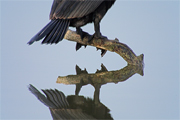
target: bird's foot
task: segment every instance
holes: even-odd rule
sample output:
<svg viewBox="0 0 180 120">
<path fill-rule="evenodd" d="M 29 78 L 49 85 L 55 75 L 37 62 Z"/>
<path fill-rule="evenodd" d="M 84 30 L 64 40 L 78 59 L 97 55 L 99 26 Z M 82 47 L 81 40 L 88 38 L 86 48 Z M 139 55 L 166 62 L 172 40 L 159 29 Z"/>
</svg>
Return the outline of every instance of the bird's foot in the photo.
<svg viewBox="0 0 180 120">
<path fill-rule="evenodd" d="M 88 33 L 84 32 L 82 29 L 77 27 L 76 29 L 76 33 L 80 35 L 82 42 L 84 38 L 86 36 L 87 36 Z M 87 45 L 82 45 L 84 44 L 77 43 L 76 46 L 76 52 L 78 50 L 83 46 L 86 48 Z"/>
<path fill-rule="evenodd" d="M 83 46 L 86 48 L 87 45 L 84 45 L 77 42 L 76 45 L 76 52 L 78 50 Z"/>
<path fill-rule="evenodd" d="M 88 42 L 90 42 L 94 39 L 107 39 L 107 37 L 100 34 L 98 34 L 94 33 L 93 35 L 88 38 Z"/>
<path fill-rule="evenodd" d="M 87 36 L 88 33 L 84 32 L 81 28 L 76 28 L 76 33 L 80 35 L 82 42 L 84 38 L 86 36 Z"/>
</svg>

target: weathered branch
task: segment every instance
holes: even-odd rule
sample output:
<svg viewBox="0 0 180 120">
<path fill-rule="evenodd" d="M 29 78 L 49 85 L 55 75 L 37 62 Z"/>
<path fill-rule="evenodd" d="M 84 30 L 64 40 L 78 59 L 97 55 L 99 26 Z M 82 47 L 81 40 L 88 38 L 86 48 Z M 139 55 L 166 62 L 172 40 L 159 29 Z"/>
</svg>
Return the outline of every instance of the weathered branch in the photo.
<svg viewBox="0 0 180 120">
<path fill-rule="evenodd" d="M 102 49 L 107 50 L 113 52 L 115 52 L 121 56 L 125 61 L 127 61 L 128 64 L 135 65 L 142 65 L 143 63 L 143 59 L 144 55 L 142 53 L 140 56 L 136 56 L 136 55 L 126 44 L 120 43 L 118 39 L 117 38 L 114 40 L 104 39 L 100 39 L 92 38 L 94 39 L 89 42 L 88 41 L 88 37 L 92 35 L 86 34 L 88 35 L 84 37 L 82 41 L 80 36 L 81 35 L 79 35 L 75 32 L 71 30 L 68 30 L 64 38 L 65 39 L 70 40 L 68 41 L 73 41 L 84 45 L 88 45 L 96 47 Z"/>
</svg>

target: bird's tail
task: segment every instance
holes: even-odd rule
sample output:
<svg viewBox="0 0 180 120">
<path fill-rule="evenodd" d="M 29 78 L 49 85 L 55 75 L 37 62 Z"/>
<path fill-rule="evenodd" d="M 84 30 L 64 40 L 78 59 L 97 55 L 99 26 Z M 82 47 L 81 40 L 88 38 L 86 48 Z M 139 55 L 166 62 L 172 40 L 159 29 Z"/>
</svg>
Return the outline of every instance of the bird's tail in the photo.
<svg viewBox="0 0 180 120">
<path fill-rule="evenodd" d="M 44 43 L 48 44 L 57 43 L 63 39 L 68 29 L 70 22 L 69 20 L 57 19 L 56 20 L 52 20 L 41 30 L 32 38 L 31 39 L 28 43 L 29 45 L 33 44 L 34 41 L 38 41 L 42 39 L 43 38 L 44 38 L 42 42 L 42 44 Z"/>
<path fill-rule="evenodd" d="M 64 94 L 60 91 L 56 90 L 58 89 L 52 90 L 53 89 L 47 90 L 41 90 L 43 91 L 45 95 L 44 95 L 37 90 L 34 86 L 30 84 L 28 87 L 29 89 L 37 98 L 38 99 L 44 104 L 50 108 L 57 108 L 55 109 L 59 108 L 63 109 L 61 108 L 67 108 L 69 107 L 69 103 L 68 103 L 66 98 Z"/>
</svg>

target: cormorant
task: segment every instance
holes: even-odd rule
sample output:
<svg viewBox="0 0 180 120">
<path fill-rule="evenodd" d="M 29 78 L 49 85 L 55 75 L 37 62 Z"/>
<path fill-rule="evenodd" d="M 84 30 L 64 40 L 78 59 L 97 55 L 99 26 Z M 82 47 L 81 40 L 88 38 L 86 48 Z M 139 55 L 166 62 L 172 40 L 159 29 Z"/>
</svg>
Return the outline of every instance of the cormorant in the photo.
<svg viewBox="0 0 180 120">
<path fill-rule="evenodd" d="M 69 27 L 69 26 L 74 27 L 76 27 L 76 31 L 83 39 L 83 32 L 80 27 L 86 25 L 87 23 L 91 23 L 94 22 L 94 28 L 95 32 L 93 36 L 93 37 L 98 38 L 103 38 L 105 37 L 101 35 L 100 28 L 100 22 L 110 7 L 114 4 L 115 0 L 54 0 L 52 5 L 50 15 L 50 19 L 51 21 L 41 30 L 27 43 L 30 45 L 35 41 L 38 41 L 44 38 L 42 42 L 42 44 L 44 43 L 48 44 L 57 43 L 63 39 L 65 34 Z M 78 49 L 76 45 L 76 50 L 77 50 L 82 46 L 80 45 Z"/>
</svg>

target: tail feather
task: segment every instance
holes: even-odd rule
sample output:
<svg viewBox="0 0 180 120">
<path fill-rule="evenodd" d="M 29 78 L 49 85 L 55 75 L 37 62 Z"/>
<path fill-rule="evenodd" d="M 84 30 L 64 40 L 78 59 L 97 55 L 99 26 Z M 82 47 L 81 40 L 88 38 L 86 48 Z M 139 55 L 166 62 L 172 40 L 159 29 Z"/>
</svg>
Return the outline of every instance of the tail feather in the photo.
<svg viewBox="0 0 180 120">
<path fill-rule="evenodd" d="M 64 22 L 61 22 L 60 24 L 61 28 L 60 26 L 58 29 L 57 37 L 53 40 L 53 44 L 54 43 L 57 43 L 63 39 L 62 37 L 61 39 L 63 24 L 64 26 Z M 64 37 L 64 35 L 62 36 Z M 67 26 L 67 28 L 68 28 L 68 27 Z M 56 42 L 56 41 L 57 41 L 57 42 Z"/>
<path fill-rule="evenodd" d="M 70 21 L 69 20 L 57 19 L 56 20 L 52 20 L 41 30 L 28 42 L 29 45 L 33 44 L 33 42 L 41 40 L 43 38 L 44 38 L 42 42 L 42 44 L 45 43 L 49 44 L 56 43 L 57 43 L 63 39 L 69 26 Z"/>
<path fill-rule="evenodd" d="M 29 88 L 29 89 L 37 98 L 38 99 L 44 104 L 49 107 L 52 108 L 56 108 L 56 106 L 42 94 L 32 85 L 30 84 L 28 88 Z"/>
<path fill-rule="evenodd" d="M 67 101 L 66 97 L 63 92 L 56 90 L 58 89 L 52 90 L 53 89 L 47 90 L 49 89 L 43 90 L 42 90 L 45 95 L 44 95 L 37 90 L 34 86 L 30 84 L 29 87 L 28 87 L 31 92 L 44 104 L 50 108 L 52 108 L 59 109 L 57 108 L 64 109 L 62 108 L 66 109 L 69 108 L 69 105 Z"/>
<path fill-rule="evenodd" d="M 62 106 L 62 108 L 68 108 L 69 107 L 69 103 L 67 101 L 66 97 L 62 92 L 57 90 L 56 88 L 55 91 L 54 91 L 56 95 L 58 98 L 60 106 Z"/>
<path fill-rule="evenodd" d="M 49 31 L 51 31 L 56 24 L 58 22 L 55 20 L 51 20 L 47 25 L 34 36 L 33 36 L 29 42 L 26 44 L 30 44 L 29 45 L 33 44 L 34 41 L 38 41 L 43 38 L 43 37 L 49 33 Z"/>
<path fill-rule="evenodd" d="M 66 22 L 63 30 L 61 35 L 60 39 L 61 41 L 64 37 L 68 29 L 70 22 L 68 22 L 70 21 Z M 60 41 L 55 41 L 55 43 L 58 43 Z"/>
<path fill-rule="evenodd" d="M 62 27 L 58 25 L 61 23 L 58 21 L 55 27 L 50 31 L 49 32 L 46 36 L 42 42 L 42 45 L 44 43 L 48 43 L 46 44 L 51 43 L 48 41 L 51 41 L 55 35 L 58 28 L 58 27 Z"/>
<path fill-rule="evenodd" d="M 57 26 L 59 27 L 56 29 L 56 31 L 52 37 L 47 43 L 56 43 L 53 41 L 57 39 L 58 41 L 60 39 L 59 35 L 60 36 L 59 34 L 61 34 L 61 31 L 60 30 L 62 26 L 61 27 L 62 22 L 59 22 Z"/>
<path fill-rule="evenodd" d="M 51 89 L 49 90 L 45 89 L 47 90 L 42 90 L 47 97 L 47 99 L 51 101 L 51 103 L 53 103 L 56 107 L 57 108 L 68 108 L 69 106 L 69 105 L 64 94 L 61 92 L 57 90 L 53 90 Z"/>
<path fill-rule="evenodd" d="M 58 108 L 58 104 L 52 93 L 48 90 L 42 90 L 45 94 L 47 97 L 47 99 L 51 101 L 56 107 L 57 108 Z"/>
<path fill-rule="evenodd" d="M 58 39 L 62 39 L 62 37 L 61 37 L 64 29 L 65 27 L 66 22 L 64 21 L 62 24 L 62 28 L 61 26 L 60 31 L 61 35 L 60 33 L 59 36 L 60 38 Z"/>
</svg>

